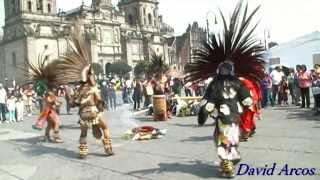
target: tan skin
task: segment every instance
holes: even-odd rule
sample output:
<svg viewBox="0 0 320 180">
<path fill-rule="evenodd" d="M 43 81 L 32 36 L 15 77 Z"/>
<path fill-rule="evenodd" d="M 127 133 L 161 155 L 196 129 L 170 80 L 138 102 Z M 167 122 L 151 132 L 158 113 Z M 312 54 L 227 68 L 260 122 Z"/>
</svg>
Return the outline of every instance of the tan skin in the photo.
<svg viewBox="0 0 320 180">
<path fill-rule="evenodd" d="M 107 139 L 108 137 L 109 139 L 110 135 L 109 129 L 107 125 L 104 121 L 102 117 L 100 115 L 99 120 L 99 127 L 102 129 L 103 133 L 103 137 Z M 80 135 L 81 139 L 88 137 L 87 136 L 88 127 L 82 126 L 81 127 L 81 137 Z M 103 100 L 102 99 L 99 93 L 97 92 L 95 92 L 93 98 L 94 98 L 93 100 L 95 104 L 99 104 L 97 103 Z M 80 86 L 80 91 L 83 86 L 86 86 L 86 84 L 81 87 Z M 79 140 L 81 141 L 83 140 Z"/>
<path fill-rule="evenodd" d="M 51 112 L 47 118 L 47 126 L 45 132 L 46 135 L 49 136 L 51 128 L 55 133 L 57 133 L 59 132 L 59 125 L 58 121 L 55 116 L 54 116 Z M 55 111 L 56 107 L 60 105 L 60 102 L 57 101 L 57 97 L 53 94 L 55 93 L 49 92 L 45 98 L 46 103 L 51 106 L 53 111 Z M 56 136 L 55 138 L 57 138 Z"/>
<path fill-rule="evenodd" d="M 99 128 L 102 130 L 103 139 L 107 141 L 107 143 L 110 143 L 110 134 L 109 129 L 107 125 L 104 121 L 101 115 L 98 118 L 99 125 L 98 123 Z M 92 90 L 92 88 L 95 88 L 95 82 L 93 76 L 89 76 L 89 80 L 81 85 L 78 91 L 80 92 L 83 91 L 87 91 L 88 89 Z M 98 105 L 102 100 L 100 93 L 96 90 L 92 91 L 94 92 L 90 99 L 88 101 L 89 106 L 94 105 L 98 107 Z M 81 125 L 80 127 L 81 131 L 80 138 L 80 144 L 86 144 L 87 142 L 86 137 L 87 139 L 87 134 L 88 128 L 87 126 Z M 73 106 L 80 106 L 80 102 L 75 102 L 81 100 L 79 99 L 75 99 L 74 97 L 70 99 L 72 101 L 69 103 Z M 112 152 L 107 152 L 108 154 L 112 154 Z M 102 110 L 100 108 L 100 114 Z M 106 143 L 105 145 L 105 150 L 106 148 Z M 81 118 L 81 114 L 80 112 L 80 116 Z M 111 148 L 111 143 L 110 146 Z"/>
</svg>

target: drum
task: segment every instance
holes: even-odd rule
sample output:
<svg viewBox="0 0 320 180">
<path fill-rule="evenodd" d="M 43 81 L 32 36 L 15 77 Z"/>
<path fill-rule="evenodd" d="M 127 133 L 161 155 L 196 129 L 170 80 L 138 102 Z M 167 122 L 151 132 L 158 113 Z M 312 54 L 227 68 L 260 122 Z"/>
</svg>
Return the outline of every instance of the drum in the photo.
<svg viewBox="0 0 320 180">
<path fill-rule="evenodd" d="M 153 98 L 153 112 L 154 120 L 157 121 L 167 121 L 168 119 L 167 115 L 167 111 L 166 96 L 164 95 L 154 95 Z"/>
</svg>

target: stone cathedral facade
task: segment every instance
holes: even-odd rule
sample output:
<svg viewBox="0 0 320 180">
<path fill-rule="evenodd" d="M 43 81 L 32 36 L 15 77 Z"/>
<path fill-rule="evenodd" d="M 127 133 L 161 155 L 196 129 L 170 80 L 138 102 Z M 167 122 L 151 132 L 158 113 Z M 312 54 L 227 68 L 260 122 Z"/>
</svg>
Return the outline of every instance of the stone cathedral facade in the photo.
<svg viewBox="0 0 320 180">
<path fill-rule="evenodd" d="M 152 53 L 161 54 L 167 62 L 170 62 L 169 55 L 168 37 L 173 36 L 173 29 L 162 21 L 162 16 L 158 14 L 158 0 L 120 0 L 116 9 L 112 4 L 110 0 L 92 0 L 91 6 L 80 5 L 79 7 L 66 12 L 57 9 L 56 0 L 4 0 L 5 14 L 5 25 L 3 28 L 3 37 L 0 43 L 0 82 L 16 80 L 18 84 L 26 80 L 20 69 L 28 61 L 37 62 L 39 56 L 48 60 L 53 60 L 66 51 L 68 45 L 66 39 L 70 35 L 70 31 L 75 21 L 79 19 L 82 25 L 82 33 L 86 40 L 90 50 L 91 61 L 99 64 L 104 68 L 107 63 L 123 61 L 133 67 L 140 61 L 149 59 Z"/>
</svg>

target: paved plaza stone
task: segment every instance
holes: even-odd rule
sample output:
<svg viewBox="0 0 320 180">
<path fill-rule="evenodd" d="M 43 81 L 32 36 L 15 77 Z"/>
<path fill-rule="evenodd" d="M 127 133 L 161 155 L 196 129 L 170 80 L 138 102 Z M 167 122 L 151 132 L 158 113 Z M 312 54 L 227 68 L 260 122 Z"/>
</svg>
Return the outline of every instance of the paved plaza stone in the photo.
<svg viewBox="0 0 320 180">
<path fill-rule="evenodd" d="M 12 124 L 0 124 L 0 180 L 133 180 L 137 179 L 156 180 L 180 180 L 219 179 L 218 162 L 212 137 L 213 131 L 212 120 L 208 121 L 207 125 L 201 128 L 196 126 L 196 117 L 187 117 L 181 118 L 175 117 L 167 122 L 153 122 L 150 117 L 140 116 L 133 117 L 129 105 L 123 105 L 115 111 L 105 112 L 111 131 L 115 155 L 110 157 L 104 156 L 101 142 L 97 142 L 89 132 L 89 155 L 85 160 L 78 159 L 78 140 L 80 131 L 78 123 L 77 110 L 73 109 L 73 115 L 61 115 L 63 126 L 61 133 L 65 142 L 61 144 L 45 143 L 38 141 L 43 133 L 30 128 L 38 116 L 26 117 L 25 122 Z M 293 168 L 316 168 L 318 174 L 320 170 L 320 117 L 313 116 L 311 111 L 294 107 L 274 107 L 264 111 L 262 119 L 257 122 L 257 133 L 253 139 L 240 144 L 240 150 L 243 158 L 242 162 L 253 167 L 260 167 L 271 166 L 277 162 L 276 172 L 282 168 L 286 164 Z M 150 125 L 162 129 L 168 129 L 167 135 L 161 139 L 146 141 L 137 141 L 125 140 L 121 138 L 125 131 L 138 125 Z M 320 176 L 278 176 L 275 172 L 275 176 L 238 176 L 234 179 L 244 180 L 249 179 L 257 180 L 262 179 L 303 179 L 319 180 Z"/>
</svg>

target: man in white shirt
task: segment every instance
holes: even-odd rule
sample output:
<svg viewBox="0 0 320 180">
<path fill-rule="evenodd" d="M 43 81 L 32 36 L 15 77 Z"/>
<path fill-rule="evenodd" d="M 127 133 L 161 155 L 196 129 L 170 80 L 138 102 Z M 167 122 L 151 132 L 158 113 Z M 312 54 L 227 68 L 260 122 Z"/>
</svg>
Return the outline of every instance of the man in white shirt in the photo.
<svg viewBox="0 0 320 180">
<path fill-rule="evenodd" d="M 7 94 L 5 89 L 4 89 L 2 84 L 0 84 L 0 109 L 1 117 L 3 122 L 6 121 L 6 116 L 5 118 L 6 110 L 6 102 Z"/>
<path fill-rule="evenodd" d="M 282 80 L 283 77 L 285 76 L 283 72 L 282 72 L 280 67 L 279 66 L 277 67 L 271 72 L 270 76 L 272 80 L 272 100 L 271 105 L 274 106 L 275 102 L 275 101 L 278 95 L 278 104 L 280 104 L 280 100 L 281 100 L 279 97 L 280 84 Z"/>
</svg>

